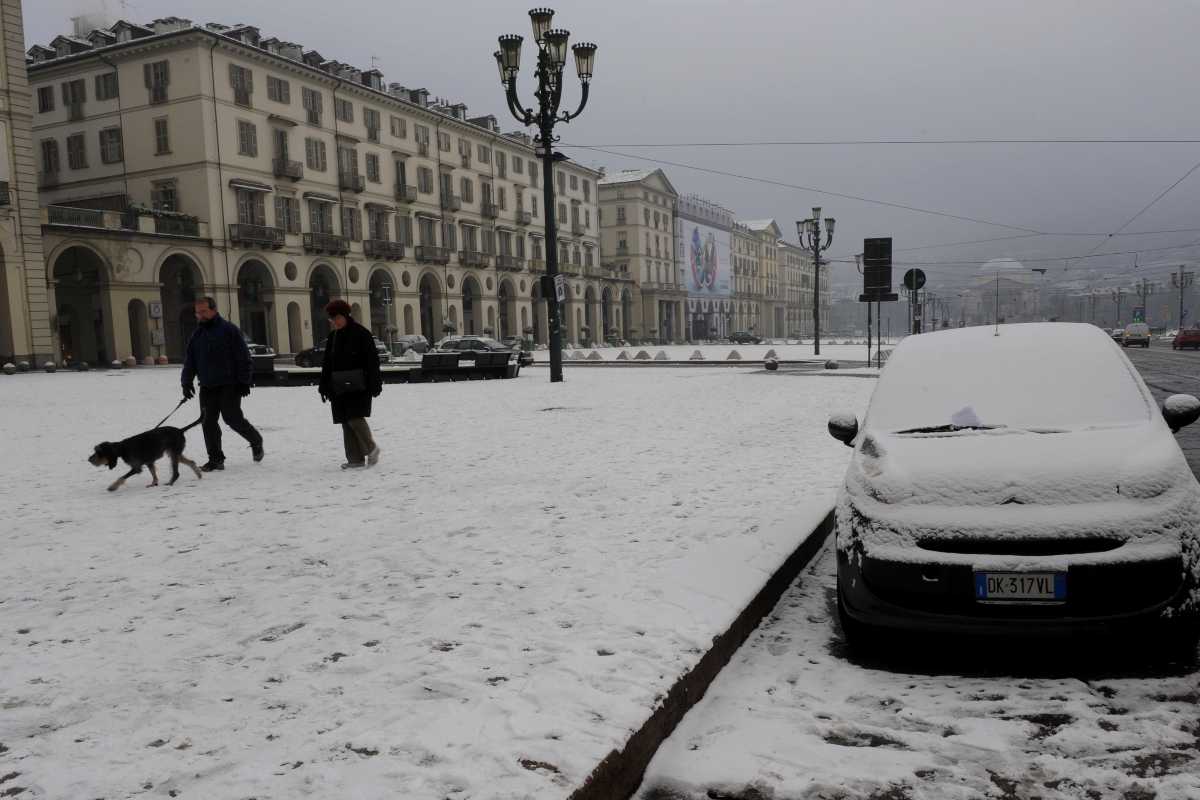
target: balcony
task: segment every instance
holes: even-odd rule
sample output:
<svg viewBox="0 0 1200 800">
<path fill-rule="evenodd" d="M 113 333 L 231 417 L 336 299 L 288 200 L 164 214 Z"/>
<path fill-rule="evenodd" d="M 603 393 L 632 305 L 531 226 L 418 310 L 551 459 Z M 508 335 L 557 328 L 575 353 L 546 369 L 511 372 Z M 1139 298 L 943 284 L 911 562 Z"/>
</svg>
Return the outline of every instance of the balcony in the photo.
<svg viewBox="0 0 1200 800">
<path fill-rule="evenodd" d="M 528 225 L 532 224 L 532 216 L 531 212 L 520 210 L 516 211 L 516 223 L 520 225 Z"/>
<path fill-rule="evenodd" d="M 428 157 L 429 153 L 429 143 L 426 141 L 420 141 L 417 143 L 418 147 L 418 155 Z"/>
<path fill-rule="evenodd" d="M 171 217 L 155 216 L 154 221 L 154 233 L 162 235 L 187 236 L 196 237 L 200 235 L 198 219 L 193 217 Z"/>
<path fill-rule="evenodd" d="M 415 247 L 414 251 L 416 260 L 421 263 L 430 263 L 443 265 L 448 264 L 450 252 L 447 248 L 427 245 L 420 245 Z"/>
<path fill-rule="evenodd" d="M 497 219 L 499 210 L 497 204 L 485 202 L 486 203 L 481 204 L 481 217 L 489 219 Z"/>
<path fill-rule="evenodd" d="M 571 230 L 572 234 L 576 236 L 580 236 L 585 235 L 586 231 L 586 227 L 582 223 L 574 220 L 571 224 Z"/>
<path fill-rule="evenodd" d="M 484 268 L 488 266 L 489 255 L 481 252 L 464 250 L 459 252 L 458 256 L 460 265 L 471 267 L 475 267 Z"/>
<path fill-rule="evenodd" d="M 539 258 L 531 258 L 528 262 L 528 268 L 531 273 L 540 274 L 546 272 L 546 260 Z"/>
<path fill-rule="evenodd" d="M 628 256 L 630 251 L 626 244 L 618 244 L 616 248 L 616 254 L 620 256 Z"/>
<path fill-rule="evenodd" d="M 252 107 L 251 92 L 246 87 L 238 87 L 234 89 L 234 101 L 236 105 L 248 108 Z"/>
<path fill-rule="evenodd" d="M 348 237 L 329 233 L 319 233 L 303 233 L 303 247 L 308 252 L 325 253 L 335 255 L 344 255 L 348 253 L 350 248 Z"/>
<path fill-rule="evenodd" d="M 449 211 L 457 211 L 461 209 L 461 198 L 451 193 L 443 193 L 441 200 L 441 209 Z"/>
<path fill-rule="evenodd" d="M 79 227 L 88 227 L 101 228 L 110 227 L 105 225 L 105 212 L 98 210 L 51 205 L 47 208 L 49 224 Z"/>
<path fill-rule="evenodd" d="M 464 168 L 471 168 L 471 156 L 468 154 L 461 154 L 461 166 Z"/>
<path fill-rule="evenodd" d="M 418 194 L 417 187 L 410 185 L 404 185 L 400 184 L 395 187 L 395 199 L 399 202 L 412 203 L 417 201 Z"/>
<path fill-rule="evenodd" d="M 558 266 L 558 271 L 562 274 L 575 277 L 579 276 L 581 269 L 579 265 L 573 264 L 563 260 Z"/>
<path fill-rule="evenodd" d="M 0 181 L 0 206 L 7 206 L 11 204 L 9 182 L 5 181 Z"/>
<path fill-rule="evenodd" d="M 262 225 L 242 224 L 229 224 L 229 238 L 232 243 L 250 246 L 261 246 L 276 249 L 282 248 L 284 244 L 284 231 L 280 228 Z"/>
<path fill-rule="evenodd" d="M 523 267 L 524 263 L 524 259 L 520 257 L 511 255 L 498 255 L 496 264 L 497 270 L 510 271 L 520 271 Z"/>
<path fill-rule="evenodd" d="M 375 258 L 395 261 L 403 259 L 404 255 L 404 244 L 386 240 L 368 239 L 363 242 L 365 255 L 369 258 Z"/>
<path fill-rule="evenodd" d="M 302 162 L 294 161 L 282 158 L 277 158 L 273 160 L 274 176 L 277 178 L 289 178 L 295 181 L 303 178 L 304 174 L 304 165 Z"/>
<path fill-rule="evenodd" d="M 365 189 L 365 180 L 364 176 L 354 173 L 339 173 L 339 186 L 341 190 L 362 193 Z"/>
</svg>

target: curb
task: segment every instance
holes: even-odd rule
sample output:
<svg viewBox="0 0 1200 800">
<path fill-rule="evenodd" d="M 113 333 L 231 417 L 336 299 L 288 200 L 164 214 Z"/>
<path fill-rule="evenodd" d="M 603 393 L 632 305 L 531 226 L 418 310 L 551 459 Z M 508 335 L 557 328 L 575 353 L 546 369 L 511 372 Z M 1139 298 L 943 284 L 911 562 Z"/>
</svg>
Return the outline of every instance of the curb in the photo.
<svg viewBox="0 0 1200 800">
<path fill-rule="evenodd" d="M 632 798 L 642 782 L 645 771 L 660 745 L 668 738 L 687 712 L 702 699 L 708 687 L 744 642 L 776 605 L 781 597 L 825 543 L 833 527 L 834 511 L 830 512 L 781 565 L 725 632 L 714 637 L 712 647 L 691 670 L 677 680 L 648 719 L 631 735 L 622 749 L 610 752 L 591 773 L 582 785 L 571 794 L 568 800 L 609 800 Z"/>
</svg>

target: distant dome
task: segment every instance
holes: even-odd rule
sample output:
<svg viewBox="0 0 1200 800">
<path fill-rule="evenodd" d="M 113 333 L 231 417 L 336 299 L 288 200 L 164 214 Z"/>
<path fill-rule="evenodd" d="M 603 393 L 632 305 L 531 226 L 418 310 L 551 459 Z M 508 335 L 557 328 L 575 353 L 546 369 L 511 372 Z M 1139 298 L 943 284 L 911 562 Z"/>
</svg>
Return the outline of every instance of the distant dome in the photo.
<svg viewBox="0 0 1200 800">
<path fill-rule="evenodd" d="M 978 270 L 982 273 L 986 273 L 993 274 L 997 272 L 1016 272 L 1027 273 L 1030 271 L 1025 266 L 1015 259 L 1009 258 L 997 258 L 987 262 Z"/>
</svg>

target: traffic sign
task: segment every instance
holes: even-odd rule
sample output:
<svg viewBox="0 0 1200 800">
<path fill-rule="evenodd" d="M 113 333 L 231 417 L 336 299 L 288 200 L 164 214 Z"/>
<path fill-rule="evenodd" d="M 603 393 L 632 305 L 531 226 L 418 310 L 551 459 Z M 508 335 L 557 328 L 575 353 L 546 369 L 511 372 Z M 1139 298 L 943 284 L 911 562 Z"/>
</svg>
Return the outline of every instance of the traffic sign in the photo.
<svg viewBox="0 0 1200 800">
<path fill-rule="evenodd" d="M 565 302 L 567 294 L 567 288 L 566 279 L 564 275 L 560 273 L 555 275 L 555 292 L 556 298 L 559 303 Z"/>
<path fill-rule="evenodd" d="M 913 268 L 906 271 L 903 280 L 903 284 L 906 289 L 910 291 L 918 291 L 925 285 L 926 281 L 925 273 L 920 269 Z"/>
</svg>

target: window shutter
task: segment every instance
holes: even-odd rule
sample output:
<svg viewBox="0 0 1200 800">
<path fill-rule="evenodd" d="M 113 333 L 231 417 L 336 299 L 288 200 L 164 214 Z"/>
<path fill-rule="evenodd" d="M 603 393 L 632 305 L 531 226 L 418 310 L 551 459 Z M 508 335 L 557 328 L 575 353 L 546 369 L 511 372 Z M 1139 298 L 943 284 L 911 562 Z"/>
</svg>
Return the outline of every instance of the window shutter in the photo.
<svg viewBox="0 0 1200 800">
<path fill-rule="evenodd" d="M 170 81 L 169 74 L 169 61 L 163 61 L 159 63 L 161 63 L 162 71 L 162 85 L 164 86 L 168 85 Z"/>
<path fill-rule="evenodd" d="M 65 82 L 61 85 L 62 89 L 62 100 L 64 105 L 70 105 L 71 101 L 70 82 Z"/>
<path fill-rule="evenodd" d="M 149 62 L 143 65 L 144 71 L 144 83 L 146 88 L 151 88 L 152 84 L 152 66 Z"/>
<path fill-rule="evenodd" d="M 250 69 L 243 70 L 244 80 L 244 87 L 247 92 L 253 94 L 253 74 Z"/>
<path fill-rule="evenodd" d="M 230 62 L 229 66 L 230 86 L 235 89 L 240 88 L 240 68 L 236 65 Z"/>
</svg>

